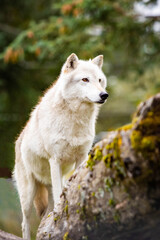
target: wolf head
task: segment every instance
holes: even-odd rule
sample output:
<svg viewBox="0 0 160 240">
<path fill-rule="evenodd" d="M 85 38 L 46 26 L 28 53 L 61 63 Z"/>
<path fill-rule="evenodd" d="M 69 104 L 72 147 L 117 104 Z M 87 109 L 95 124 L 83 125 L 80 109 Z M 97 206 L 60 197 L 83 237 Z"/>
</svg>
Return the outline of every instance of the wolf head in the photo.
<svg viewBox="0 0 160 240">
<path fill-rule="evenodd" d="M 87 61 L 79 60 L 77 56 L 73 52 L 67 59 L 64 65 L 63 65 L 59 79 L 59 83 L 61 86 L 62 95 L 64 99 L 72 101 L 72 100 L 77 99 L 82 102 L 86 102 L 97 103 L 101 104 L 105 102 L 108 96 L 108 94 L 105 89 L 107 84 L 107 80 L 103 72 L 102 71 L 103 59 L 103 55 L 100 55 L 91 60 Z"/>
</svg>

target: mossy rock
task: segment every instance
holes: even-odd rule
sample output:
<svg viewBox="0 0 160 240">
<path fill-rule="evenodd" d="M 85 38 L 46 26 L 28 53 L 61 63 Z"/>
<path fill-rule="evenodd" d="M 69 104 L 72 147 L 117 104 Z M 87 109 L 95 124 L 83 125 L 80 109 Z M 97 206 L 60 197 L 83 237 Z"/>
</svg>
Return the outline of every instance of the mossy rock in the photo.
<svg viewBox="0 0 160 240">
<path fill-rule="evenodd" d="M 57 213 L 51 212 L 52 217 L 43 219 L 38 231 L 37 239 L 57 239 L 73 239 L 80 240 L 84 239 L 93 240 L 107 240 L 118 239 L 116 240 L 150 239 L 159 240 L 160 232 L 159 228 L 160 220 L 160 152 L 160 93 L 139 105 L 137 112 L 136 111 L 132 123 L 109 133 L 105 139 L 95 145 L 89 155 L 87 162 L 82 163 L 69 180 L 68 184 L 61 197 Z"/>
</svg>

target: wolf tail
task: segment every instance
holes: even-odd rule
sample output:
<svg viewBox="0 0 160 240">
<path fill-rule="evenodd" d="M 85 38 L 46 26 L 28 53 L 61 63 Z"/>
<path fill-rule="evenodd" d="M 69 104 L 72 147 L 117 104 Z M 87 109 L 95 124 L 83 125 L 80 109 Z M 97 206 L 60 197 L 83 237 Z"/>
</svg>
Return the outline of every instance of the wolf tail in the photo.
<svg viewBox="0 0 160 240">
<path fill-rule="evenodd" d="M 37 190 L 34 200 L 34 206 L 36 210 L 37 215 L 41 217 L 44 216 L 45 213 L 48 205 L 48 192 L 46 186 L 39 182 L 37 184 Z"/>
</svg>

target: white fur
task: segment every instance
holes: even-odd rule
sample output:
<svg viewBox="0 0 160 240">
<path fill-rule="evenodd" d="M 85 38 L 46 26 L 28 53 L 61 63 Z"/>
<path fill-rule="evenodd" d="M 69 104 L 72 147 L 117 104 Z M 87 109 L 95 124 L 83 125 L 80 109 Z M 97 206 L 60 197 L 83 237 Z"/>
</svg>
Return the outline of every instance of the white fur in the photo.
<svg viewBox="0 0 160 240">
<path fill-rule="evenodd" d="M 106 82 L 106 78 L 101 69 L 103 62 L 103 57 L 99 56 L 92 60 L 86 61 L 78 60 L 78 58 L 75 54 L 71 54 L 62 68 L 60 76 L 58 80 L 46 93 L 40 102 L 35 108 L 32 113 L 29 121 L 16 142 L 16 161 L 14 175 L 16 180 L 22 208 L 23 218 L 22 228 L 23 234 L 23 238 L 30 239 L 29 226 L 29 220 L 32 203 L 35 196 L 38 182 L 40 182 L 47 187 L 52 185 L 52 190 L 54 202 L 54 206 L 58 203 L 62 189 L 62 178 L 73 166 L 76 162 L 76 167 L 84 160 L 85 160 L 92 145 L 95 134 L 95 123 L 99 108 L 99 106 L 96 102 L 100 101 L 99 93 L 105 92 Z M 87 78 L 90 82 L 84 82 L 82 78 Z M 100 78 L 102 82 L 98 82 Z"/>
</svg>

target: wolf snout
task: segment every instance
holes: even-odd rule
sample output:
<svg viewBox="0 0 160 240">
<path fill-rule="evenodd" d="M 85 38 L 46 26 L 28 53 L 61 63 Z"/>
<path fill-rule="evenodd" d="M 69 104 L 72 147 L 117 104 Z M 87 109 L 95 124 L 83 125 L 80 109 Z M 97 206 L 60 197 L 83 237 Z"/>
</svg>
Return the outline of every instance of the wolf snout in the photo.
<svg viewBox="0 0 160 240">
<path fill-rule="evenodd" d="M 99 95 L 102 100 L 104 101 L 108 98 L 109 94 L 106 92 L 101 92 Z"/>
</svg>

